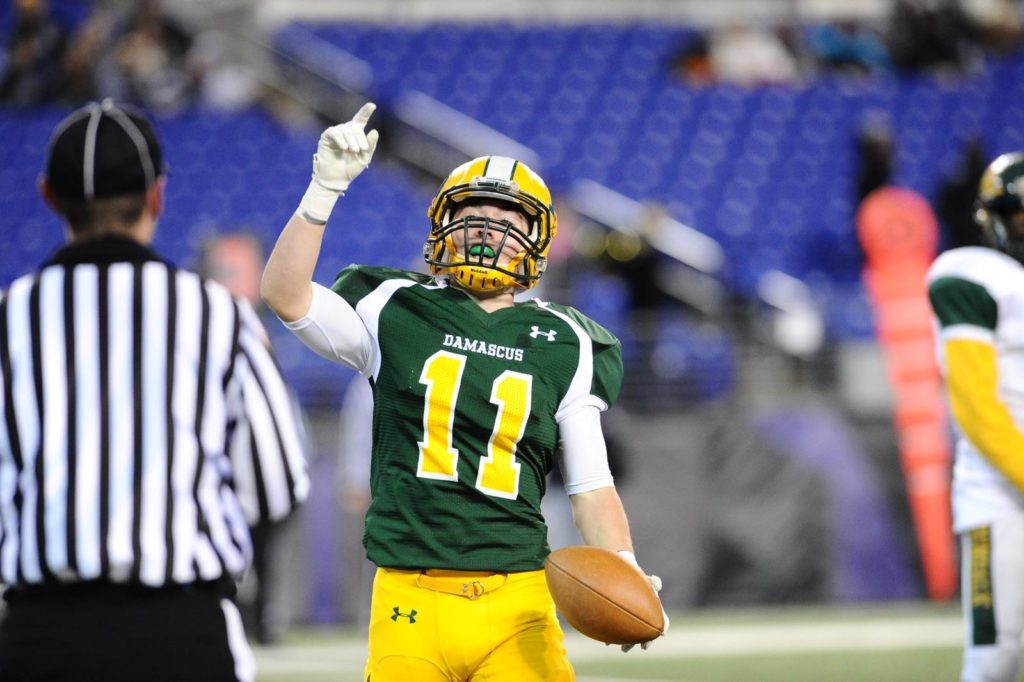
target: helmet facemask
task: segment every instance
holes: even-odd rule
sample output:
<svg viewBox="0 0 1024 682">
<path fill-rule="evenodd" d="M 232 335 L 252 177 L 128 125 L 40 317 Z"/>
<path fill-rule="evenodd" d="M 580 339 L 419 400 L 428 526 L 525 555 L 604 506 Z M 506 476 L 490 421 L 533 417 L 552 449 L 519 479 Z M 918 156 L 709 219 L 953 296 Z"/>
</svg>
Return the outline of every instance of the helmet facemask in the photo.
<svg viewBox="0 0 1024 682">
<path fill-rule="evenodd" d="M 425 260 L 432 266 L 451 275 L 464 287 L 473 291 L 483 292 L 511 287 L 526 289 L 534 285 L 546 269 L 546 258 L 536 247 L 536 239 L 530 235 L 536 231 L 536 221 L 531 221 L 531 234 L 525 232 L 511 221 L 479 216 L 467 215 L 448 222 L 431 234 L 424 247 Z M 502 254 L 514 254 L 509 258 L 503 259 Z"/>
<path fill-rule="evenodd" d="M 467 290 L 482 294 L 513 289 L 529 289 L 535 285 L 546 269 L 548 249 L 556 230 L 557 219 L 550 205 L 550 194 L 541 179 L 519 162 L 501 157 L 481 157 L 456 169 L 445 182 L 430 206 L 431 233 L 424 246 L 424 257 L 433 274 L 446 276 Z M 481 204 L 517 211 L 525 220 L 510 220 L 473 213 L 472 207 Z"/>
</svg>

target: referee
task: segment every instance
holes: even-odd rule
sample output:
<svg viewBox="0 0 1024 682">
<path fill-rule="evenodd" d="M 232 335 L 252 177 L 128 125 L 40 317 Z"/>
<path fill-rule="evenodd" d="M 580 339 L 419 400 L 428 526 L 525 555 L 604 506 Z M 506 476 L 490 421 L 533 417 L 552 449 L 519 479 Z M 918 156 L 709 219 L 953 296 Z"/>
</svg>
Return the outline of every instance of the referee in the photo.
<svg viewBox="0 0 1024 682">
<path fill-rule="evenodd" d="M 64 221 L 68 243 L 36 272 L 16 280 L 0 299 L 0 581 L 7 586 L 5 615 L 0 623 L 0 681 L 217 682 L 254 680 L 254 664 L 233 599 L 235 582 L 251 562 L 250 525 L 285 517 L 305 497 L 309 486 L 297 419 L 253 309 L 219 285 L 167 263 L 149 247 L 164 201 L 165 181 L 161 147 L 151 124 L 142 114 L 107 100 L 74 111 L 54 130 L 41 189 L 46 202 Z"/>
</svg>

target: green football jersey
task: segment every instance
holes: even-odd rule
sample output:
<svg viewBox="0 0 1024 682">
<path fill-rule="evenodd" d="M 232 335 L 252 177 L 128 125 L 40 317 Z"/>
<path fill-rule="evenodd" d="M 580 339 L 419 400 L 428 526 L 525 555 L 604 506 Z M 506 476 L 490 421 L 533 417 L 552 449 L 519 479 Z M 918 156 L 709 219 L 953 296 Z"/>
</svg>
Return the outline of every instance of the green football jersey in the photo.
<svg viewBox="0 0 1024 682">
<path fill-rule="evenodd" d="M 549 551 L 541 504 L 547 474 L 555 463 L 558 438 L 557 415 L 587 404 L 606 409 L 616 399 L 623 375 L 619 341 L 612 334 L 570 307 L 532 300 L 489 313 L 464 292 L 422 274 L 387 268 L 352 266 L 342 271 L 332 288 L 358 311 L 377 347 L 370 377 L 374 396 L 371 504 L 366 517 L 364 544 L 371 562 L 389 568 L 519 571 L 540 569 Z"/>
</svg>

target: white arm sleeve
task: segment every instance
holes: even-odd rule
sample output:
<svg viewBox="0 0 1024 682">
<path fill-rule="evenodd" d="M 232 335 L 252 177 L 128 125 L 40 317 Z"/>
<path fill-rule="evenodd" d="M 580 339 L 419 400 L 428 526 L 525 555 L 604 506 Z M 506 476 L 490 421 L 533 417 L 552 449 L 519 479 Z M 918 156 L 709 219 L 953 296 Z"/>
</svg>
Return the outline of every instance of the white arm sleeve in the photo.
<svg viewBox="0 0 1024 682">
<path fill-rule="evenodd" d="M 368 330 L 356 311 L 344 298 L 320 284 L 312 283 L 313 293 L 310 308 L 304 317 L 292 322 L 282 322 L 307 346 L 323 357 L 348 366 L 366 375 L 374 358 L 376 346 Z"/>
<path fill-rule="evenodd" d="M 615 485 L 608 463 L 607 450 L 601 426 L 599 409 L 592 405 L 586 405 L 573 410 L 562 417 L 559 423 L 559 435 L 561 447 L 561 458 L 559 464 L 567 494 L 572 495 Z"/>
</svg>

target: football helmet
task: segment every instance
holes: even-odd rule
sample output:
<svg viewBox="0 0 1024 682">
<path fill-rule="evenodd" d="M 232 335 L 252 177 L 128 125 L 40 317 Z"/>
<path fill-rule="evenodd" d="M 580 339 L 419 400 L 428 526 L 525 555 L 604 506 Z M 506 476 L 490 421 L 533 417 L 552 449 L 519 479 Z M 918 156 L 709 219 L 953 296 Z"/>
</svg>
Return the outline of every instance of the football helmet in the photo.
<svg viewBox="0 0 1024 682">
<path fill-rule="evenodd" d="M 1013 214 L 1024 210 L 1024 152 L 1014 152 L 1000 155 L 989 164 L 981 177 L 975 209 L 975 220 L 981 226 L 984 240 L 990 246 L 1006 253 L 1019 261 L 1024 262 L 1024 232 L 1013 229 L 1010 219 Z"/>
<path fill-rule="evenodd" d="M 486 293 L 509 288 L 528 289 L 534 286 L 545 271 L 550 244 L 557 231 L 557 217 L 552 207 L 551 194 L 541 177 L 520 161 L 503 156 L 487 156 L 474 159 L 454 169 L 442 184 L 427 212 L 431 225 L 430 234 L 424 246 L 424 257 L 433 275 L 447 275 L 464 288 L 477 293 Z M 509 221 L 470 215 L 454 218 L 460 206 L 480 201 L 514 209 L 525 215 L 528 226 L 526 232 Z M 500 241 L 492 246 L 471 243 L 472 234 L 490 234 L 493 245 L 496 232 Z M 515 247 L 517 253 L 507 262 L 501 262 L 502 254 L 510 252 L 509 244 Z M 460 249 L 455 238 L 457 232 L 464 247 Z"/>
</svg>

